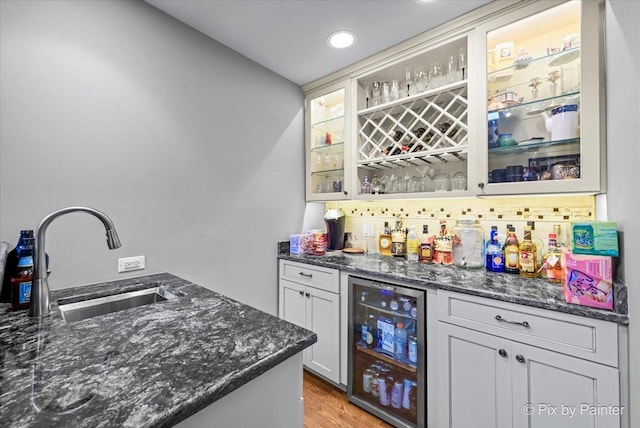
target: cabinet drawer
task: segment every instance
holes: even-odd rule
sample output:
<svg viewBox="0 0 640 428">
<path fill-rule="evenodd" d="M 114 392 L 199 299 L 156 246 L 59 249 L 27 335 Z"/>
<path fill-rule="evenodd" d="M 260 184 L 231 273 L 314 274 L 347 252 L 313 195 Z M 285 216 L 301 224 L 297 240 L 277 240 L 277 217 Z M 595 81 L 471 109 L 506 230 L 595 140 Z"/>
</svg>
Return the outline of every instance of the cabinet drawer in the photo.
<svg viewBox="0 0 640 428">
<path fill-rule="evenodd" d="M 438 320 L 481 331 L 525 343 L 616 367 L 618 366 L 618 329 L 615 323 L 525 306 L 438 290 Z"/>
<path fill-rule="evenodd" d="M 331 292 L 335 293 L 339 293 L 339 272 L 338 270 L 284 260 L 280 260 L 279 278 L 285 279 Z"/>
</svg>

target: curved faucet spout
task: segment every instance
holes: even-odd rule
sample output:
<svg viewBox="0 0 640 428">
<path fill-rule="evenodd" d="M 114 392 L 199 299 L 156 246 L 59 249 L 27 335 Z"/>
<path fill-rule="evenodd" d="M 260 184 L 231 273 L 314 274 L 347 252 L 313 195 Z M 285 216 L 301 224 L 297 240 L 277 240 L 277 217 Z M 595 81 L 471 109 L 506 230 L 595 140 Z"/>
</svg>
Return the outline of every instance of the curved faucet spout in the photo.
<svg viewBox="0 0 640 428">
<path fill-rule="evenodd" d="M 42 220 L 36 231 L 34 264 L 31 297 L 31 303 L 29 311 L 29 316 L 40 317 L 47 316 L 50 312 L 49 289 L 47 278 L 45 255 L 45 243 L 46 231 L 51 222 L 61 216 L 73 212 L 85 212 L 94 216 L 102 222 L 106 230 L 107 242 L 109 249 L 114 249 L 119 248 L 121 244 L 113 223 L 107 215 L 95 209 L 87 207 L 68 207 L 56 211 L 50 214 Z"/>
</svg>

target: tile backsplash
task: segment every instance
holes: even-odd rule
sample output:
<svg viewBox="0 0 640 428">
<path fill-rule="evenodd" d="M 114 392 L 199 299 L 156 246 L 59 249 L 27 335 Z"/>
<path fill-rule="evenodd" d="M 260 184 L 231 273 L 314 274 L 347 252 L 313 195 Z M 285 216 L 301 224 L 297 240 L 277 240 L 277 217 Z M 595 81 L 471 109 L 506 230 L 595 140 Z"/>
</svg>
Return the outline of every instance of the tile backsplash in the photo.
<svg viewBox="0 0 640 428">
<path fill-rule="evenodd" d="M 371 252 L 377 252 L 377 237 L 384 227 L 384 222 L 388 222 L 391 228 L 398 217 L 402 218 L 404 227 L 414 226 L 420 236 L 424 225 L 428 226 L 429 234 L 434 234 L 439 228 L 440 219 L 447 220 L 449 227 L 453 227 L 458 219 L 479 219 L 488 240 L 491 226 L 497 226 L 501 235 L 505 233 L 507 224 L 515 226 L 518 237 L 522 237 L 525 225 L 530 221 L 534 222 L 533 237 L 541 240 L 546 245 L 549 233 L 553 231 L 553 224 L 560 224 L 562 233 L 561 241 L 568 242 L 568 226 L 571 221 L 584 220 L 595 220 L 595 196 L 547 196 L 523 197 L 482 198 L 420 199 L 374 201 L 343 201 L 326 203 L 326 209 L 338 207 L 346 213 L 345 231 L 350 232 L 356 237 L 362 247 Z M 363 229 L 368 226 L 373 226 L 375 236 L 371 238 L 363 236 Z"/>
</svg>

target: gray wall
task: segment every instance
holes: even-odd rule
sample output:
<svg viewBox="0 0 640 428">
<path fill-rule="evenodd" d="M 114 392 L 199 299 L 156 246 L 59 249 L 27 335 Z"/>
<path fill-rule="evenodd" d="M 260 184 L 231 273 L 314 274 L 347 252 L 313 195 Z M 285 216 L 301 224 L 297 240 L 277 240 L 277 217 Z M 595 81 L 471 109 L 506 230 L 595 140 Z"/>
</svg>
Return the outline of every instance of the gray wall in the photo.
<svg viewBox="0 0 640 428">
<path fill-rule="evenodd" d="M 607 198 L 609 219 L 617 221 L 623 249 L 623 256 L 618 273 L 628 286 L 629 290 L 631 375 L 629 382 L 631 389 L 631 427 L 640 427 L 640 324 L 638 320 L 640 316 L 640 245 L 640 225 L 637 208 L 638 194 L 638 167 L 640 163 L 640 110 L 637 105 L 640 98 L 640 64 L 638 18 L 640 14 L 640 1 L 611 0 L 606 3 L 607 93 L 607 123 L 608 187 Z"/>
<path fill-rule="evenodd" d="M 109 252 L 100 222 L 85 214 L 72 214 L 54 221 L 47 235 L 47 251 L 51 256 L 51 287 L 59 288 L 161 271 L 171 272 L 267 311 L 277 314 L 276 256 L 275 243 L 302 227 L 304 200 L 303 95 L 299 87 L 142 2 L 132 1 L 1 1 L 0 90 L 0 238 L 15 245 L 20 228 L 34 228 L 51 211 L 70 205 L 86 205 L 105 211 L 115 222 L 124 247 Z M 148 269 L 128 274 L 117 274 L 117 257 L 146 255 Z"/>
</svg>

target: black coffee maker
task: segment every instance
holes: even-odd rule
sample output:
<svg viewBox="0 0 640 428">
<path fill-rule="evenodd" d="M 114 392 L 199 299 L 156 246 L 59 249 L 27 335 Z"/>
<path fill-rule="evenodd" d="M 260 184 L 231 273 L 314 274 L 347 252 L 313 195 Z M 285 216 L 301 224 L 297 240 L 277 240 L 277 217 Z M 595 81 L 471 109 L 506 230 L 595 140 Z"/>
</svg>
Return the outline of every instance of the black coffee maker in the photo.
<svg viewBox="0 0 640 428">
<path fill-rule="evenodd" d="M 327 232 L 327 250 L 340 250 L 344 248 L 345 213 L 338 209 L 329 209 L 324 216 Z"/>
</svg>

